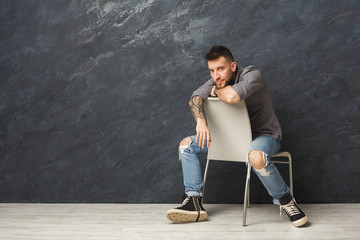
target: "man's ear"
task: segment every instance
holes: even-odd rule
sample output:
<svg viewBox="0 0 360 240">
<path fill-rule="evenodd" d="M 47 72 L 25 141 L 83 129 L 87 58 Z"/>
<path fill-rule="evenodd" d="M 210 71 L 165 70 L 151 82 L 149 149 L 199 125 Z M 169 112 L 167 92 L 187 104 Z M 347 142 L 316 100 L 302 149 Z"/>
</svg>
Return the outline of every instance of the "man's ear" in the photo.
<svg viewBox="0 0 360 240">
<path fill-rule="evenodd" d="M 231 65 L 231 71 L 234 72 L 236 71 L 236 66 L 237 66 L 236 62 L 232 62 Z"/>
</svg>

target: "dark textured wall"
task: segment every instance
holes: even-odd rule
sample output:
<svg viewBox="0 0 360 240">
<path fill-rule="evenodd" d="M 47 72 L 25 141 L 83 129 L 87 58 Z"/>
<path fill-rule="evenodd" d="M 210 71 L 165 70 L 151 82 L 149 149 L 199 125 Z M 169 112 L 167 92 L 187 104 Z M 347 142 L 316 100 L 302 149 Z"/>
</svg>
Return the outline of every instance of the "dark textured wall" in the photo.
<svg viewBox="0 0 360 240">
<path fill-rule="evenodd" d="M 53 1 L 1 0 L 0 12 L 0 202 L 179 202 L 183 191 L 181 167 L 176 153 L 179 140 L 195 131 L 195 124 L 189 111 L 187 103 L 192 91 L 210 77 L 203 56 L 213 44 L 229 46 L 240 66 L 256 65 L 269 81 L 284 134 L 283 148 L 293 153 L 295 193 L 298 202 L 360 202 L 360 140 L 359 113 L 360 93 L 360 1 L 279 1 L 229 1 L 201 0 L 179 1 L 154 0 L 144 1 L 66 0 Z M 207 194 L 207 202 L 242 202 L 245 168 L 243 164 L 213 162 L 210 167 Z M 271 202 L 254 173 L 252 179 L 252 202 Z M 286 169 L 280 168 L 286 177 Z"/>
</svg>

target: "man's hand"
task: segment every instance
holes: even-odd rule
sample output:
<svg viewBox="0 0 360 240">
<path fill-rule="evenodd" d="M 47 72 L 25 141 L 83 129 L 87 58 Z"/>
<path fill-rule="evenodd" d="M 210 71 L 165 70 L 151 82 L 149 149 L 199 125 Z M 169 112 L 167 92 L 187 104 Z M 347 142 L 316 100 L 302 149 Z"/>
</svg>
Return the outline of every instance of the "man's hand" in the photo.
<svg viewBox="0 0 360 240">
<path fill-rule="evenodd" d="M 215 95 L 214 91 L 216 88 L 216 86 L 213 86 L 211 90 L 210 96 L 211 95 L 213 97 L 217 97 L 217 95 Z"/>
<path fill-rule="evenodd" d="M 203 148 L 204 148 L 206 143 L 207 143 L 207 147 L 209 148 L 211 142 L 210 133 L 205 119 L 201 119 L 199 118 L 197 119 L 196 132 L 196 142 L 198 142 L 200 147 Z"/>
</svg>

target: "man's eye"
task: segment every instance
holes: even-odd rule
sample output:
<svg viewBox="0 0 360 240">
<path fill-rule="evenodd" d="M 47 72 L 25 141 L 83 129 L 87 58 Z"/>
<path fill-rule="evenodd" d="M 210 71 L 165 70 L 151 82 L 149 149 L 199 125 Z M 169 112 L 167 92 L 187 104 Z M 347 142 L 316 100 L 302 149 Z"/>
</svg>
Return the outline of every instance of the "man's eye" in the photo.
<svg viewBox="0 0 360 240">
<path fill-rule="evenodd" d="M 223 71 L 224 69 L 225 68 L 220 68 L 220 71 Z"/>
</svg>

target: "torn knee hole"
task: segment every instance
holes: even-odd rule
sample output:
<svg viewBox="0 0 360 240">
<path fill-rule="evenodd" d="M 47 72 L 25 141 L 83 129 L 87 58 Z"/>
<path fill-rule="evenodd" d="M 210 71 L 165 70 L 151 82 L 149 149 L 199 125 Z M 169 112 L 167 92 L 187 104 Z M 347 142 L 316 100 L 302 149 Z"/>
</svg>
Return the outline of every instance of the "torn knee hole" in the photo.
<svg viewBox="0 0 360 240">
<path fill-rule="evenodd" d="M 191 142 L 191 138 L 190 137 L 186 137 L 188 138 L 185 138 L 180 142 L 179 147 L 179 155 L 184 153 L 184 150 L 189 147 L 190 147 Z"/>
<path fill-rule="evenodd" d="M 249 160 L 252 166 L 257 170 L 262 170 L 266 165 L 267 159 L 267 155 L 262 151 L 258 150 L 254 150 L 249 153 Z"/>
<path fill-rule="evenodd" d="M 188 147 L 190 145 L 191 141 L 190 137 L 187 137 L 185 138 L 180 142 L 179 147 L 187 146 Z"/>
<path fill-rule="evenodd" d="M 258 150 L 254 150 L 250 152 L 249 156 L 249 160 L 252 166 L 255 170 L 257 172 L 262 176 L 266 176 L 270 175 L 270 171 L 269 173 L 265 168 L 265 167 L 267 164 L 267 155 L 262 151 Z"/>
</svg>

